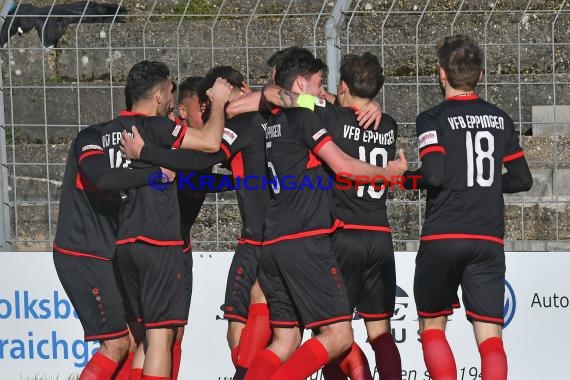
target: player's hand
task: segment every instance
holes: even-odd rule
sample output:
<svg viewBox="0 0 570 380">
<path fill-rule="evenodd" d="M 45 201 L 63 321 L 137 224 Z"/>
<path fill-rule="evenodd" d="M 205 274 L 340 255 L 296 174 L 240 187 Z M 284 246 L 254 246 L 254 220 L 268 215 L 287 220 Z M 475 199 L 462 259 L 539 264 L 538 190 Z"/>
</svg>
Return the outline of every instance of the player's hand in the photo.
<svg viewBox="0 0 570 380">
<path fill-rule="evenodd" d="M 218 104 L 223 106 L 229 101 L 231 93 L 232 87 L 224 78 L 218 77 L 215 82 L 213 86 L 206 91 L 206 94 L 210 100 L 212 104 Z"/>
<path fill-rule="evenodd" d="M 122 131 L 120 142 L 121 147 L 120 148 L 124 158 L 131 159 L 140 159 L 140 154 L 142 149 L 145 144 L 140 134 L 135 126 L 132 126 L 132 136 L 125 130 Z"/>
<path fill-rule="evenodd" d="M 163 178 L 162 182 L 165 183 L 169 183 L 173 182 L 176 176 L 176 173 L 173 171 L 169 169 L 161 167 L 161 170 L 164 175 L 163 174 Z"/>
<path fill-rule="evenodd" d="M 387 174 L 391 178 L 397 177 L 401 177 L 404 173 L 404 172 L 408 170 L 408 162 L 405 154 L 403 149 L 399 149 L 399 158 L 393 161 L 389 161 L 386 167 Z"/>
<path fill-rule="evenodd" d="M 240 89 L 244 94 L 245 95 L 251 94 L 253 92 L 251 88 L 245 80 L 241 82 L 243 83 L 242 84 Z"/>
<path fill-rule="evenodd" d="M 361 109 L 356 112 L 358 122 L 360 127 L 367 129 L 374 123 L 374 130 L 377 130 L 380 124 L 381 118 L 382 113 L 381 108 L 379 103 L 375 101 L 371 101 L 363 106 Z"/>
<path fill-rule="evenodd" d="M 336 100 L 336 95 L 333 94 L 327 91 L 324 91 L 324 98 L 328 103 L 335 104 Z"/>
</svg>

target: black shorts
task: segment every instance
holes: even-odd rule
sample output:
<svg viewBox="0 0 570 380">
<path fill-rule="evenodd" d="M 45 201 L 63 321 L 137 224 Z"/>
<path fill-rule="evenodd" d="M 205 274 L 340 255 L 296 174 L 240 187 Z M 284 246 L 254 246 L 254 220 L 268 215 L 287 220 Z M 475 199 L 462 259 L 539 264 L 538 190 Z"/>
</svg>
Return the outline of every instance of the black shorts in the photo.
<svg viewBox="0 0 570 380">
<path fill-rule="evenodd" d="M 184 267 L 183 280 L 184 292 L 184 296 L 186 304 L 186 320 L 189 314 L 192 295 L 193 283 L 193 259 L 191 246 L 182 253 L 183 257 Z"/>
<path fill-rule="evenodd" d="M 115 257 L 120 277 L 120 287 L 124 294 L 128 320 L 142 320 L 146 328 L 158 328 L 184 326 L 187 322 L 188 314 L 188 304 L 184 286 L 184 278 L 185 266 L 181 246 L 158 246 L 135 242 L 127 244 L 118 245 Z"/>
<path fill-rule="evenodd" d="M 113 339 L 128 335 L 127 320 L 122 298 L 117 285 L 113 268 L 113 263 L 109 260 L 103 260 L 92 258 L 71 256 L 54 251 L 53 256 L 54 263 L 58 276 L 63 287 L 78 315 L 84 331 L 84 339 L 88 341 Z"/>
<path fill-rule="evenodd" d="M 237 247 L 229 270 L 226 287 L 225 300 L 223 308 L 224 314 L 224 318 L 230 321 L 234 321 L 246 323 L 247 321 L 251 290 L 257 278 L 259 256 L 261 251 L 261 247 L 249 244 L 240 244 Z"/>
<path fill-rule="evenodd" d="M 345 230 L 339 229 L 332 236 L 332 245 L 342 272 L 349 296 L 351 306 L 356 309 L 359 315 L 366 320 L 380 320 L 390 318 L 394 312 L 396 288 L 396 278 L 394 252 L 391 233 L 365 230 Z"/>
<path fill-rule="evenodd" d="M 259 281 L 269 303 L 271 325 L 275 327 L 293 327 L 300 324 L 307 329 L 315 328 L 341 321 L 349 321 L 353 318 L 347 293 L 340 269 L 331 246 L 331 241 L 328 234 L 291 240 L 286 240 L 274 244 L 263 246 L 260 258 Z"/>
<path fill-rule="evenodd" d="M 505 285 L 505 255 L 503 246 L 493 242 L 481 240 L 457 239 L 444 239 L 426 242 L 422 241 L 416 259 L 416 265 L 414 281 L 414 294 L 419 317 L 427 318 L 451 315 L 458 302 L 457 292 L 460 284 L 462 289 L 462 297 L 468 320 L 503 324 L 504 293 Z"/>
</svg>

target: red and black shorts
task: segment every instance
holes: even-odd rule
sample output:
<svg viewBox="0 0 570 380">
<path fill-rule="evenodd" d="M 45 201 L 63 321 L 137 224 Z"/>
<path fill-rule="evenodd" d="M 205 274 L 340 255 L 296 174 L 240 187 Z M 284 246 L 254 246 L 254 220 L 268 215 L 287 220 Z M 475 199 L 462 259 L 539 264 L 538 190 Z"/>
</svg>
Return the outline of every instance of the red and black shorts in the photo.
<svg viewBox="0 0 570 380">
<path fill-rule="evenodd" d="M 356 309 L 359 315 L 366 320 L 380 320 L 390 318 L 394 312 L 396 288 L 396 277 L 394 253 L 391 233 L 366 230 L 349 230 L 339 229 L 332 236 L 332 245 L 348 291 L 351 306 Z"/>
<path fill-rule="evenodd" d="M 185 283 L 184 279 L 185 271 L 184 257 L 181 246 L 158 246 L 135 242 L 117 246 L 116 259 L 120 279 L 119 283 L 124 296 L 128 320 L 142 320 L 146 328 L 158 328 L 184 326 L 187 322 L 189 305 L 185 289 Z"/>
<path fill-rule="evenodd" d="M 414 281 L 414 294 L 419 317 L 427 318 L 451 315 L 458 302 L 457 292 L 461 284 L 463 302 L 466 310 L 467 318 L 471 321 L 476 321 L 503 324 L 504 293 L 505 285 L 505 257 L 503 245 L 489 241 L 468 239 L 441 239 L 443 240 L 422 241 L 416 259 L 416 265 Z"/>
<path fill-rule="evenodd" d="M 258 262 L 261 250 L 261 247 L 245 243 L 240 243 L 237 247 L 229 270 L 226 287 L 225 300 L 223 308 L 224 314 L 224 318 L 230 321 L 236 321 L 246 323 L 247 321 L 251 290 L 257 278 L 258 268 Z"/>
<path fill-rule="evenodd" d="M 112 260 L 73 256 L 60 253 L 54 250 L 53 255 L 54 264 L 61 283 L 76 311 L 83 328 L 85 341 L 116 339 L 128 335 L 127 320 L 122 298 L 116 280 Z"/>
<path fill-rule="evenodd" d="M 292 327 L 300 325 L 308 329 L 316 328 L 338 322 L 352 320 L 352 314 L 347 293 L 340 269 L 331 246 L 331 241 L 329 235 L 320 235 L 291 240 L 286 240 L 273 244 L 263 246 L 259 263 L 260 267 L 259 276 L 260 285 L 266 296 L 270 311 L 270 320 L 273 327 Z"/>
</svg>

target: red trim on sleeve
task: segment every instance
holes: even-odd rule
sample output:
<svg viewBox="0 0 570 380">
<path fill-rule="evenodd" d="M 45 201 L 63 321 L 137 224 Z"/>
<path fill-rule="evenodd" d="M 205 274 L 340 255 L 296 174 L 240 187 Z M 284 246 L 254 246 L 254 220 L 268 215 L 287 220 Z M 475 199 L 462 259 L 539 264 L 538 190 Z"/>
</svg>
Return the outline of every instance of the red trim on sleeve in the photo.
<svg viewBox="0 0 570 380">
<path fill-rule="evenodd" d="M 306 231 L 301 232 L 297 233 L 283 235 L 277 238 L 269 240 L 265 240 L 261 245 L 269 245 L 277 243 L 282 241 L 289 240 L 293 240 L 308 237 L 320 235 L 329 234 L 340 228 L 343 224 L 340 220 L 337 219 L 330 228 L 319 229 Z"/>
<path fill-rule="evenodd" d="M 306 165 L 306 169 L 308 169 L 320 166 L 322 163 L 313 153 L 312 151 L 309 151 L 309 158 Z"/>
<path fill-rule="evenodd" d="M 228 160 L 229 158 L 230 160 L 231 154 L 231 153 L 229 149 L 222 143 L 221 145 L 220 143 L 220 148 L 225 154 Z"/>
<path fill-rule="evenodd" d="M 227 320 L 233 320 L 245 323 L 247 323 L 247 318 L 242 317 L 237 315 L 224 313 L 223 317 Z"/>
<path fill-rule="evenodd" d="M 425 148 L 419 152 L 419 157 L 422 158 L 427 154 L 432 153 L 439 153 L 446 154 L 446 151 L 444 147 L 443 146 L 435 145 L 436 146 L 432 146 Z"/>
<path fill-rule="evenodd" d="M 484 322 L 496 323 L 497 324 L 502 324 L 504 323 L 504 319 L 500 318 L 488 317 L 479 315 L 474 313 L 470 311 L 466 311 L 466 315 L 476 320 Z"/>
<path fill-rule="evenodd" d="M 242 153 L 240 150 L 231 160 L 230 163 L 232 174 L 234 178 L 241 177 L 245 177 L 244 169 L 244 165 Z"/>
<path fill-rule="evenodd" d="M 263 245 L 263 242 L 253 240 L 244 238 L 242 237 L 237 238 L 238 244 L 247 244 L 255 246 L 259 246 Z"/>
<path fill-rule="evenodd" d="M 525 156 L 524 151 L 519 151 L 517 152 L 503 157 L 503 163 L 505 163 L 521 158 Z"/>
<path fill-rule="evenodd" d="M 176 139 L 172 145 L 172 148 L 176 149 L 180 148 L 181 145 L 185 135 L 187 131 L 187 126 L 183 124 L 178 124 L 175 126 L 180 126 L 181 128 L 178 138 Z"/>
<path fill-rule="evenodd" d="M 474 93 L 470 93 L 472 94 L 462 94 L 446 98 L 444 99 L 447 100 L 452 100 L 461 101 L 474 100 L 479 98 L 478 94 Z"/>
<path fill-rule="evenodd" d="M 164 241 L 160 240 L 156 240 L 148 237 L 139 235 L 139 236 L 128 238 L 117 240 L 114 244 L 119 245 L 130 243 L 133 243 L 139 241 L 153 245 L 162 246 L 183 246 L 184 244 L 183 240 L 176 240 L 170 241 L 166 240 Z"/>
<path fill-rule="evenodd" d="M 383 226 L 368 225 L 348 224 L 343 224 L 343 229 L 350 230 L 364 230 L 375 231 L 391 233 L 392 231 L 391 227 Z"/>
<path fill-rule="evenodd" d="M 78 161 L 80 164 L 82 160 L 90 156 L 97 155 L 104 155 L 106 154 L 102 151 L 98 150 L 91 150 L 81 154 L 79 157 Z"/>
<path fill-rule="evenodd" d="M 165 321 L 153 322 L 148 323 L 144 323 L 144 326 L 148 328 L 158 327 L 177 326 L 182 326 L 187 324 L 189 322 L 186 320 L 169 320 Z"/>
<path fill-rule="evenodd" d="M 453 310 L 446 310 L 432 313 L 422 312 L 418 310 L 417 312 L 420 317 L 428 318 L 432 318 L 442 316 L 451 315 L 453 314 Z"/>
<path fill-rule="evenodd" d="M 53 243 L 53 249 L 57 251 L 58 253 L 72 256 L 89 258 L 101 260 L 106 261 L 112 261 L 110 260 L 112 259 L 99 256 L 93 254 L 75 251 L 62 248 Z"/>
<path fill-rule="evenodd" d="M 348 321 L 352 320 L 352 315 L 348 315 L 346 316 L 342 316 L 328 319 L 314 322 L 310 323 L 305 326 L 305 329 L 310 329 L 315 327 L 319 327 L 330 324 L 343 321 Z"/>
<path fill-rule="evenodd" d="M 119 116 L 148 116 L 147 114 L 139 112 L 134 112 L 126 110 L 124 110 L 119 112 Z"/>
<path fill-rule="evenodd" d="M 317 155 L 319 151 L 327 142 L 332 141 L 332 137 L 329 135 L 325 136 L 312 150 L 316 156 Z"/>
<path fill-rule="evenodd" d="M 128 335 L 129 331 L 128 329 L 127 329 L 122 330 L 122 331 L 114 333 L 95 335 L 89 336 L 85 336 L 84 339 L 86 341 L 98 340 L 102 340 L 112 338 L 117 338 L 119 337 Z"/>
<path fill-rule="evenodd" d="M 420 240 L 425 241 L 439 240 L 448 239 L 465 239 L 484 240 L 489 241 L 503 245 L 504 245 L 503 239 L 494 236 L 475 234 L 471 234 L 451 233 L 449 234 L 441 234 L 425 235 L 420 237 Z"/>
</svg>

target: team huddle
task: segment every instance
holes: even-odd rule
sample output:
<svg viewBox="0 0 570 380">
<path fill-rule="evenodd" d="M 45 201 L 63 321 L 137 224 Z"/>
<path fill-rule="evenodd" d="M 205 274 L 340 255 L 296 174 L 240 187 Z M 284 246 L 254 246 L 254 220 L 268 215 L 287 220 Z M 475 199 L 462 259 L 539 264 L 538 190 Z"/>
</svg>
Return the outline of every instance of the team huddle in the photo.
<svg viewBox="0 0 570 380">
<path fill-rule="evenodd" d="M 191 228 L 205 199 L 205 186 L 178 186 L 178 178 L 199 183 L 207 175 L 211 191 L 235 190 L 243 227 L 228 275 L 223 311 L 228 323 L 227 339 L 237 380 L 303 380 L 321 369 L 325 380 L 373 380 L 369 362 L 353 336 L 351 321 L 355 312 L 363 319 L 381 380 L 402 379 L 401 357 L 391 334 L 390 321 L 395 308 L 396 278 L 393 242 L 387 211 L 387 191 L 395 187 L 405 190 L 427 189 L 427 203 L 413 283 L 425 366 L 433 380 L 457 379 L 455 359 L 445 336 L 446 319 L 459 306 L 458 287 L 462 286 L 462 300 L 480 352 L 483 380 L 507 380 L 507 360 L 502 341 L 504 282 L 505 275 L 503 194 L 529 190 L 533 181 L 510 116 L 477 96 L 475 88 L 482 75 L 481 50 L 470 37 L 459 35 L 443 38 L 437 48 L 440 84 L 445 100 L 416 117 L 420 168 L 411 171 L 402 149 L 397 152 L 397 124 L 374 100 L 384 83 L 383 68 L 374 54 L 346 55 L 341 63 L 336 97 L 322 89 L 328 66 L 306 49 L 293 47 L 276 52 L 268 61 L 273 81 L 258 92 L 252 92 L 241 73 L 229 66 L 216 66 L 203 77 L 188 77 L 176 87 L 164 62 L 141 61 L 128 72 L 125 90 L 125 110 L 112 120 L 80 130 L 71 146 L 64 175 L 53 257 L 58 276 L 82 323 L 86 340 L 99 340 L 100 347 L 81 373 L 80 379 L 177 379 L 182 355 L 181 344 L 188 318 L 192 292 Z M 235 187 L 231 184 L 249 176 L 263 179 L 269 186 Z M 212 173 L 213 166 L 222 163 L 232 172 L 231 177 Z M 301 344 L 304 329 L 311 329 L 312 337 Z"/>
</svg>

